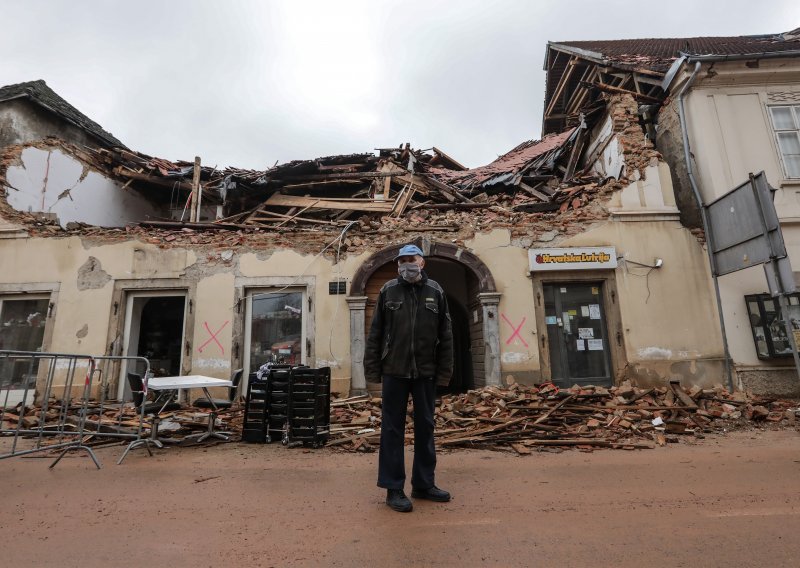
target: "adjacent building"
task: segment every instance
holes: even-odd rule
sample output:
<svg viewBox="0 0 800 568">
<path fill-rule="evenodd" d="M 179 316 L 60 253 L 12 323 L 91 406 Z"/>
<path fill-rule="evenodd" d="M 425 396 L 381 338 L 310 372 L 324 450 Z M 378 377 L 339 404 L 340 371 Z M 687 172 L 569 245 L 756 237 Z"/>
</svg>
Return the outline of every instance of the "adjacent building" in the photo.
<svg viewBox="0 0 800 568">
<path fill-rule="evenodd" d="M 572 122 L 580 109 L 587 109 L 605 93 L 627 92 L 638 102 L 640 123 L 670 168 L 683 226 L 703 229 L 698 200 L 706 206 L 747 180 L 750 173 L 764 172 L 775 193 L 774 201 L 796 281 L 800 264 L 800 200 L 800 29 L 784 33 L 737 37 L 710 37 L 549 43 L 547 56 L 548 88 L 543 132 L 556 132 Z M 768 293 L 767 282 L 761 265 L 719 277 L 720 299 L 736 386 L 761 392 L 797 395 L 800 390 L 800 382 L 791 354 L 791 347 L 777 300 Z M 788 316 L 794 327 L 800 330 L 800 298 L 791 296 Z"/>
</svg>

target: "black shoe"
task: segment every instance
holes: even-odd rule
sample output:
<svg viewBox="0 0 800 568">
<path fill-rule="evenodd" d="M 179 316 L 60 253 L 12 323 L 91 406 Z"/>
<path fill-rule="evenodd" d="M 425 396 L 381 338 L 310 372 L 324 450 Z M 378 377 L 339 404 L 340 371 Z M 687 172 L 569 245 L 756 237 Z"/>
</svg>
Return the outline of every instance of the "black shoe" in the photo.
<svg viewBox="0 0 800 568">
<path fill-rule="evenodd" d="M 413 508 L 412 502 L 407 497 L 402 489 L 397 490 L 391 489 L 387 490 L 386 504 L 395 511 L 402 512 L 410 512 Z"/>
<path fill-rule="evenodd" d="M 411 496 L 416 499 L 425 499 L 438 502 L 449 502 L 451 498 L 450 493 L 434 486 L 428 489 L 413 489 Z"/>
</svg>

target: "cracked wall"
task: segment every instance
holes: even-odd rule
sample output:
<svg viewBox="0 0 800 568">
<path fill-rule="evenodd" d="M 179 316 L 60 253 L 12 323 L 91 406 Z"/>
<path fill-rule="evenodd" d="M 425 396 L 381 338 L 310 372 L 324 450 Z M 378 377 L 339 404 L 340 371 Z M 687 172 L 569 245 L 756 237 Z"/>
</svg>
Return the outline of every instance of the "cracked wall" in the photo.
<svg viewBox="0 0 800 568">
<path fill-rule="evenodd" d="M 159 217 L 159 209 L 133 190 L 126 188 L 89 168 L 60 149 L 43 149 L 35 147 L 25 147 L 22 151 L 19 163 L 11 165 L 6 171 L 5 176 L 7 182 L 6 199 L 9 205 L 18 211 L 34 213 L 43 213 L 57 219 L 62 228 L 72 223 L 85 223 L 102 227 L 120 227 L 129 223 Z"/>
</svg>

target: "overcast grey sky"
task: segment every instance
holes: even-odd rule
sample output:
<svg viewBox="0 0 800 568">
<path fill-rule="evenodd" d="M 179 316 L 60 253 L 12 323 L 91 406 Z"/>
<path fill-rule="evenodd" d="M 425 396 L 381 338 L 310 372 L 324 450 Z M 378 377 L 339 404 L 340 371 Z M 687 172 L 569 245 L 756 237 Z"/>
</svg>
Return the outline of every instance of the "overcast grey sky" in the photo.
<svg viewBox="0 0 800 568">
<path fill-rule="evenodd" d="M 438 147 L 471 168 L 486 163 L 523 141 L 539 137 L 544 89 L 543 58 L 547 41 L 776 33 L 800 27 L 800 4 L 797 0 L 644 2 L 630 0 L 596 1 L 492 1 L 488 0 L 420 1 L 199 1 L 0 0 L 3 28 L 0 38 L 0 85 L 44 78 L 50 87 L 133 149 L 172 160 L 201 156 L 204 164 L 263 169 L 275 163 L 342 153 L 366 152 L 407 142 L 418 148 Z"/>
</svg>

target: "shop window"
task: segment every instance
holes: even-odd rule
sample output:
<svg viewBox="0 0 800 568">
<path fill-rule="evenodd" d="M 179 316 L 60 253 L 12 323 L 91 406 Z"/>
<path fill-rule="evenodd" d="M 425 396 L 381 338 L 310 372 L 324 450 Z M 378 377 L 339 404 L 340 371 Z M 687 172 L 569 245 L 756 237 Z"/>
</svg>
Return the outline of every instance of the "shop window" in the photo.
<svg viewBox="0 0 800 568">
<path fill-rule="evenodd" d="M 757 354 L 760 359 L 768 359 L 781 357 L 792 356 L 791 344 L 786 332 L 785 323 L 778 299 L 766 294 L 745 296 L 749 317 Z M 789 319 L 796 338 L 800 338 L 800 294 L 792 294 L 787 299 L 788 305 Z"/>
<path fill-rule="evenodd" d="M 785 105 L 783 106 L 770 106 L 769 108 L 772 125 L 783 164 L 786 178 L 800 178 L 800 105 Z"/>
<path fill-rule="evenodd" d="M 0 350 L 9 350 L 35 352 L 41 351 L 43 343 L 49 303 L 49 296 L 36 298 L 27 297 L 23 298 L 5 297 L 0 296 Z M 6 360 L 0 362 L 0 389 L 20 390 L 25 388 L 26 383 L 30 389 L 34 385 L 37 369 L 35 364 L 32 368 L 30 360 Z"/>
<path fill-rule="evenodd" d="M 297 289 L 274 291 L 254 292 L 248 293 L 248 313 L 246 335 L 249 350 L 248 369 L 253 372 L 266 363 L 296 365 L 303 364 L 306 356 L 305 335 L 306 316 L 305 303 L 305 291 Z"/>
</svg>

